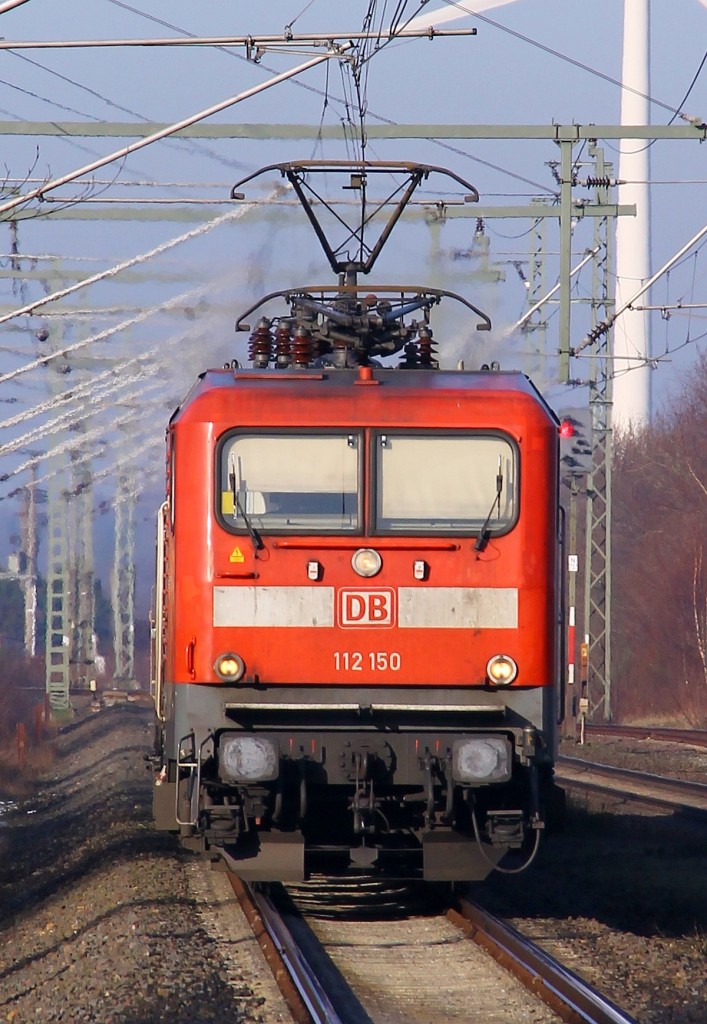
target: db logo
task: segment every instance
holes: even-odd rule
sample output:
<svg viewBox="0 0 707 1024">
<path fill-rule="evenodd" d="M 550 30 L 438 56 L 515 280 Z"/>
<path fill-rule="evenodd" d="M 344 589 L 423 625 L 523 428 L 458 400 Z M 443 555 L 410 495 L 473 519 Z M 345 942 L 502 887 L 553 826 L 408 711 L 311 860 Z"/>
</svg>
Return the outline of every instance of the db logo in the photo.
<svg viewBox="0 0 707 1024">
<path fill-rule="evenodd" d="M 393 589 L 384 589 L 361 591 L 342 589 L 339 593 L 339 625 L 343 627 L 350 627 L 393 626 L 395 619 L 395 597 Z"/>
</svg>

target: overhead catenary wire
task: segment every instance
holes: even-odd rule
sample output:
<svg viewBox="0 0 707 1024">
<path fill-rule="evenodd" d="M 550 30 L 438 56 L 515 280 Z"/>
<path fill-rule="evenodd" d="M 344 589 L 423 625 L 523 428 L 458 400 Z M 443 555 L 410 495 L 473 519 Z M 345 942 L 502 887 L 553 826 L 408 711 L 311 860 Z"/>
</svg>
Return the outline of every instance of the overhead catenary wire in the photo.
<svg viewBox="0 0 707 1024">
<path fill-rule="evenodd" d="M 70 391 L 61 393 L 0 422 L 0 431 L 7 430 L 26 422 L 39 416 L 81 400 L 85 394 L 90 394 L 96 386 L 101 384 L 105 380 L 109 380 L 133 365 L 149 361 L 159 349 L 155 347 L 147 352 L 121 362 L 115 366 L 73 386 Z M 4 447 L 0 446 L 0 452 Z"/>
<path fill-rule="evenodd" d="M 402 6 L 403 9 L 405 5 L 399 3 L 397 6 L 396 11 L 396 15 L 400 10 Z M 120 4 L 117 6 L 122 6 L 129 10 L 128 5 Z M 375 3 L 371 6 L 375 7 Z M 135 12 L 138 13 L 143 13 L 141 12 Z M 300 84 L 302 83 L 297 83 Z"/>
<path fill-rule="evenodd" d="M 442 140 L 432 138 L 427 141 L 438 147 L 496 171 L 538 189 L 544 193 L 555 195 L 555 190 L 504 167 L 471 154 L 464 150 Z M 180 26 L 150 14 L 120 0 L 106 0 L 112 5 L 129 11 L 145 19 L 186 36 L 192 35 Z M 329 99 L 328 102 L 345 105 L 346 101 L 309 83 L 295 79 L 290 79 L 290 84 L 295 87 Z M 367 115 L 381 124 L 396 126 L 398 122 L 372 111 L 368 108 Z M 247 57 L 229 48 L 223 46 L 223 52 L 238 60 L 246 62 Z M 261 60 L 256 67 L 273 74 L 275 70 Z"/>
<path fill-rule="evenodd" d="M 259 85 L 246 90 L 196 113 L 132 143 L 98 160 L 52 180 L 13 199 L 0 204 L 0 214 L 12 211 L 35 199 L 41 200 L 44 194 L 118 160 L 122 159 L 134 152 L 170 136 L 219 112 L 229 108 L 294 76 L 302 73 L 332 58 L 339 59 L 352 48 L 348 43 L 330 50 L 267 80 Z"/>
<path fill-rule="evenodd" d="M 238 208 L 230 210 L 218 217 L 183 234 L 158 245 L 146 252 L 123 261 L 106 270 L 97 273 L 81 281 L 34 300 L 0 317 L 0 324 L 7 322 L 21 316 L 33 313 L 46 304 L 61 299 L 95 283 L 116 276 L 125 270 L 159 256 L 171 249 L 210 231 L 229 221 L 240 218 L 253 207 L 252 203 L 241 203 Z"/>
<path fill-rule="evenodd" d="M 88 440 L 108 434 L 119 426 L 122 430 L 123 424 L 138 425 L 143 423 L 142 419 L 135 421 L 134 416 L 135 401 L 139 400 L 143 409 L 148 410 L 152 407 L 161 407 L 165 405 L 164 382 L 154 376 L 147 378 L 135 374 L 132 379 L 126 382 L 126 386 L 132 385 L 132 390 L 117 398 L 114 404 L 109 407 L 113 414 L 111 419 L 101 422 L 94 420 L 95 425 L 91 429 L 75 433 L 58 448 L 47 451 L 41 451 L 36 448 L 30 449 L 27 445 L 17 446 L 15 450 L 29 452 L 36 465 L 66 451 L 81 447 Z M 44 436 L 49 437 L 62 432 L 64 426 L 57 418 L 47 425 L 51 428 L 44 432 Z M 33 464 L 30 462 L 7 471 L 1 479 L 6 480 L 22 472 Z M 83 414 L 70 413 L 74 417 L 73 428 L 80 425 L 87 419 Z M 115 410 L 125 406 L 125 412 L 116 415 Z M 154 435 L 152 424 L 148 421 L 147 430 Z M 176 400 L 169 400 L 171 404 Z"/>
<path fill-rule="evenodd" d="M 17 58 L 66 83 L 84 91 L 112 107 L 123 112 L 128 113 L 146 123 L 148 118 L 131 109 L 114 103 L 96 91 L 32 59 L 21 53 L 14 53 Z M 100 119 L 71 107 L 65 105 L 29 89 L 22 87 L 11 81 L 2 80 L 2 84 L 14 91 L 30 96 L 58 109 L 62 109 L 79 115 L 91 121 L 100 123 Z M 96 150 L 74 138 L 68 135 L 62 135 L 62 141 L 80 151 L 96 156 Z M 19 121 L 25 120 L 7 110 L 1 109 L 4 115 Z M 241 167 L 239 163 L 224 160 L 220 161 L 229 166 Z M 192 141 L 192 146 L 197 149 L 209 149 Z M 135 169 L 131 173 L 136 174 L 139 172 Z M 176 140 L 174 145 L 180 145 Z"/>
<path fill-rule="evenodd" d="M 114 429 L 123 429 L 136 423 L 132 409 L 123 416 L 116 417 L 108 423 L 97 425 L 92 431 L 86 431 L 44 453 L 34 452 L 29 460 L 5 474 L 1 479 L 5 482 L 49 460 L 70 453 L 74 465 L 96 458 L 103 458 L 110 453 L 120 454 L 121 450 L 100 439 Z M 139 384 L 126 394 L 114 395 L 114 407 L 120 407 L 139 399 L 141 410 L 148 411 L 151 406 L 161 409 L 165 405 L 164 379 L 155 377 L 145 378 L 144 374 L 137 372 L 125 380 L 116 384 L 114 390 L 133 384 Z M 66 426 L 66 422 L 58 417 L 34 433 L 38 436 L 57 433 Z M 141 443 L 139 451 L 142 455 L 158 442 L 163 443 L 163 438 L 156 436 L 149 426 L 149 436 Z M 36 477 L 26 485 L 36 486 L 65 471 L 65 467 L 60 466 L 40 477 Z M 70 413 L 69 425 L 72 430 L 86 419 L 86 408 Z M 123 460 L 117 457 L 105 471 L 93 474 L 92 479 L 113 474 Z M 16 437 L 6 448 L 6 452 L 26 445 L 32 438 L 27 436 L 21 439 Z M 88 404 L 98 403 L 107 397 L 107 391 L 91 394 Z M 143 354 L 128 361 L 139 363 L 150 353 Z M 95 445 L 90 446 L 95 439 L 101 446 L 96 456 Z M 4 498 L 12 497 L 19 492 L 16 488 Z M 160 392 L 150 399 L 144 404 L 151 392 Z M 142 417 L 137 422 L 142 424 L 146 418 Z M 159 362 L 155 363 L 155 369 L 159 368 Z M 140 471 L 144 477 L 144 465 Z"/>
<path fill-rule="evenodd" d="M 64 345 L 55 352 L 51 352 L 41 356 L 13 370 L 0 375 L 0 384 L 18 377 L 48 363 L 57 358 L 62 357 L 102 341 L 106 341 L 115 334 L 144 321 L 160 310 L 167 309 L 190 302 L 193 298 L 199 294 L 200 289 L 192 289 L 159 305 L 147 310 L 89 337 L 68 345 Z"/>
<path fill-rule="evenodd" d="M 570 350 L 570 355 L 577 355 L 608 331 L 618 318 L 628 310 L 633 308 L 636 301 L 640 297 L 687 253 L 696 246 L 699 241 L 707 235 L 707 223 L 694 236 L 657 271 L 641 285 L 633 295 L 608 317 L 597 324 L 581 343 Z"/>
<path fill-rule="evenodd" d="M 689 97 L 707 61 L 707 50 L 706 50 L 686 92 L 679 104 L 678 107 L 668 123 L 672 124 L 675 119 L 681 114 L 683 106 Z"/>
<path fill-rule="evenodd" d="M 138 454 L 144 460 L 144 455 L 153 449 L 164 445 L 164 440 L 153 435 L 144 435 L 137 433 L 131 440 L 139 442 L 139 447 L 123 456 L 115 459 L 110 465 L 98 470 L 93 470 L 91 479 L 92 484 L 108 477 L 114 478 L 117 473 L 123 472 L 128 468 L 138 469 L 135 459 Z M 0 495 L 0 502 L 15 497 L 25 489 L 35 489 L 65 473 L 65 466 L 59 466 L 42 475 L 31 479 L 20 487 L 16 487 L 4 495 Z M 82 449 L 76 453 L 75 465 L 79 466 L 96 458 L 96 452 Z M 139 467 L 142 479 L 150 480 L 156 477 L 159 468 L 148 463 L 146 469 L 142 462 Z"/>
<path fill-rule="evenodd" d="M 6 79 L 0 79 L 0 85 L 34 99 L 40 100 L 59 110 L 62 110 L 91 120 L 95 120 L 92 115 L 87 114 L 86 112 L 60 102 L 55 99 L 50 100 L 35 91 L 26 88 Z M 3 109 L 2 113 L 19 121 L 24 119 Z"/>
<path fill-rule="evenodd" d="M 74 451 L 90 440 L 99 438 L 116 424 L 99 424 L 95 427 L 77 434 L 57 447 L 46 452 L 42 453 L 2 474 L 0 480 L 5 481 L 23 472 L 46 459 L 50 459 L 68 451 Z M 4 456 L 27 447 L 29 443 L 34 443 L 41 438 L 48 438 L 62 431 L 69 425 L 75 426 L 85 419 L 85 415 L 77 415 L 71 410 L 49 424 L 39 427 L 16 439 L 3 445 L 0 450 Z M 115 405 L 119 406 L 139 396 L 143 399 L 146 394 L 162 387 L 162 382 L 154 379 L 147 382 L 136 376 L 132 381 L 126 381 L 124 387 L 140 381 L 141 386 L 130 391 L 116 399 Z M 96 404 L 104 399 L 107 392 L 96 392 L 88 401 L 88 406 Z M 133 413 L 129 411 L 123 419 L 131 418 Z"/>
<path fill-rule="evenodd" d="M 158 371 L 166 364 L 158 358 L 146 359 L 146 355 L 140 355 L 103 374 L 100 382 L 93 378 L 74 388 L 69 395 L 56 396 L 54 401 L 41 404 L 3 422 L 0 429 L 7 430 L 49 412 L 55 414 L 51 419 L 21 436 L 0 444 L 0 454 L 6 456 L 25 447 L 29 444 L 64 429 L 73 429 L 88 418 L 94 406 L 98 405 L 105 409 L 107 399 L 114 405 L 118 405 L 141 393 L 140 388 L 123 395 L 126 388 L 139 383 L 144 392 L 160 389 L 160 402 L 168 407 L 174 407 L 178 402 L 184 385 L 173 383 L 171 387 L 163 375 L 158 375 Z M 134 366 L 134 371 L 121 377 L 117 375 Z"/>
<path fill-rule="evenodd" d="M 127 410 L 124 416 L 118 418 L 110 425 L 101 424 L 94 428 L 85 431 L 63 442 L 46 452 L 34 455 L 23 463 L 0 476 L 0 481 L 5 482 L 46 460 L 50 460 L 64 454 L 80 450 L 82 446 L 98 440 L 110 430 L 126 422 L 132 422 L 134 415 L 134 410 Z M 130 398 L 136 397 L 146 390 L 151 390 L 159 386 L 160 382 L 151 382 L 150 388 L 137 389 L 129 395 L 124 397 L 122 401 L 126 401 Z M 97 455 L 94 449 L 93 456 Z"/>
<path fill-rule="evenodd" d="M 172 351 L 165 351 L 163 345 L 158 344 L 128 359 L 117 359 L 114 365 L 71 387 L 70 391 L 62 392 L 43 402 L 33 406 L 0 422 L 0 431 L 5 431 L 57 409 L 61 417 L 66 406 L 80 406 L 71 413 L 75 420 L 80 420 L 86 404 L 93 404 L 93 395 L 98 393 L 101 400 L 112 389 L 118 389 L 132 382 L 170 366 L 172 357 Z M 176 337 L 170 336 L 170 346 L 178 344 L 181 350 L 187 345 L 200 341 L 203 336 L 203 328 L 196 324 Z M 162 312 L 163 307 L 156 306 L 154 312 Z M 119 376 L 127 372 L 131 373 L 126 379 Z M 7 450 L 0 444 L 0 452 Z M 208 286 L 203 286 L 204 293 Z"/>
<path fill-rule="evenodd" d="M 149 122 L 149 118 L 142 114 L 112 100 L 81 82 L 76 81 L 45 65 L 26 56 L 26 54 L 17 52 L 13 55 L 21 60 L 74 87 L 85 92 L 103 102 L 110 108 L 126 113 L 145 123 Z M 194 151 L 204 154 L 226 166 L 235 169 L 240 169 L 244 166 L 241 162 L 227 158 L 217 152 L 211 147 L 193 140 L 169 140 L 168 144 L 181 148 L 186 144 Z M 47 104 L 55 106 L 62 106 L 51 99 L 35 94 L 12 83 L 8 83 L 9 87 L 44 100 Z M 95 154 L 95 150 L 91 149 L 69 136 L 63 136 L 63 140 L 78 149 Z M 86 118 L 94 122 L 101 123 L 100 119 L 94 116 L 85 114 Z M 133 174 L 138 173 L 136 169 Z"/>
<path fill-rule="evenodd" d="M 623 91 L 630 92 L 677 116 L 683 116 L 681 110 L 622 82 L 622 81 L 587 64 L 516 30 L 481 13 L 453 0 L 442 0 L 445 6 L 458 9 L 457 17 L 472 16 L 494 28 L 578 68 L 608 83 L 616 86 Z M 431 12 L 422 16 L 427 21 L 432 18 L 435 12 Z"/>
</svg>

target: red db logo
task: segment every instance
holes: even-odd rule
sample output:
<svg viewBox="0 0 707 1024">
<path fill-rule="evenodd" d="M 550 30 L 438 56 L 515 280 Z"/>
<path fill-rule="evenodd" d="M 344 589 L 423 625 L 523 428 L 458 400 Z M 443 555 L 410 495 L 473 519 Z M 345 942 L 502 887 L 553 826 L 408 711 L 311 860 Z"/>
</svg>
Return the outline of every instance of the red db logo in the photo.
<svg viewBox="0 0 707 1024">
<path fill-rule="evenodd" d="M 395 607 L 394 590 L 387 589 L 360 591 L 343 589 L 339 591 L 339 626 L 344 627 L 362 627 L 383 626 L 388 627 L 394 625 L 395 615 Z"/>
</svg>

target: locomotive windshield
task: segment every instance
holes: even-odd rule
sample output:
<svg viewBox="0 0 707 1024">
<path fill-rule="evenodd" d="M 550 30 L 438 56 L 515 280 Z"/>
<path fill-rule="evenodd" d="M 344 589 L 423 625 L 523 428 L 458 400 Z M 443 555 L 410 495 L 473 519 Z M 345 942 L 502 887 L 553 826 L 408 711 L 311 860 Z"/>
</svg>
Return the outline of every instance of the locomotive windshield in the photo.
<svg viewBox="0 0 707 1024">
<path fill-rule="evenodd" d="M 359 462 L 360 438 L 354 434 L 330 435 L 282 434 L 250 434 L 234 435 L 223 445 L 221 455 L 221 511 L 226 520 L 241 530 L 250 523 L 259 530 L 283 530 L 296 532 L 331 531 L 356 531 L 360 522 L 359 502 Z"/>
<path fill-rule="evenodd" d="M 508 529 L 514 520 L 516 508 L 517 476 L 515 452 L 510 443 L 499 436 L 457 435 L 416 435 L 382 434 L 376 438 L 376 525 L 379 530 L 417 532 L 477 532 L 485 526 L 494 532 Z"/>
<path fill-rule="evenodd" d="M 512 526 L 517 514 L 518 476 L 517 453 L 510 441 L 498 435 L 377 432 L 371 436 L 371 495 L 363 495 L 363 436 L 358 434 L 246 433 L 229 435 L 222 444 L 220 454 L 220 513 L 225 524 L 236 530 L 304 533 L 331 532 L 361 533 L 364 529 L 363 508 L 370 508 L 372 533 L 462 533 L 470 535 L 504 532 Z"/>
</svg>

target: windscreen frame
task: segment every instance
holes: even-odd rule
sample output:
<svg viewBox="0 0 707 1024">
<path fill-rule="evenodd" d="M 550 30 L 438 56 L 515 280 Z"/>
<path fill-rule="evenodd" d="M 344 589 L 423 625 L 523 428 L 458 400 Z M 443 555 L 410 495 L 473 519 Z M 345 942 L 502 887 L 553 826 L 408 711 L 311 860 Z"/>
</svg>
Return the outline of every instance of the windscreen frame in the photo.
<svg viewBox="0 0 707 1024">
<path fill-rule="evenodd" d="M 364 429 L 360 427 L 310 428 L 298 426 L 283 428 L 237 427 L 230 428 L 220 435 L 216 443 L 214 453 L 214 511 L 218 523 L 230 533 L 239 536 L 248 535 L 249 529 L 243 522 L 239 525 L 229 513 L 223 511 L 222 496 L 224 473 L 228 478 L 228 466 L 224 466 L 224 451 L 236 437 L 262 437 L 271 439 L 277 443 L 278 439 L 292 438 L 305 440 L 309 438 L 355 438 L 357 455 L 356 480 L 356 522 L 354 526 L 324 526 L 314 523 L 310 525 L 294 525 L 290 524 L 274 525 L 262 520 L 260 515 L 246 511 L 251 524 L 260 534 L 278 536 L 308 536 L 327 535 L 360 536 L 364 534 L 365 519 L 364 486 L 366 455 L 366 442 Z"/>
<path fill-rule="evenodd" d="M 376 428 L 371 430 L 369 444 L 370 478 L 371 484 L 367 498 L 367 517 L 371 536 L 453 537 L 457 536 L 478 537 L 483 530 L 491 537 L 502 536 L 512 531 L 519 521 L 521 494 L 521 456 L 519 443 L 509 434 L 499 429 L 469 428 L 450 429 L 420 428 L 405 428 L 396 426 L 391 428 Z M 499 527 L 492 517 L 487 524 L 486 519 L 491 510 L 495 491 L 494 485 L 496 474 L 488 489 L 488 505 L 472 524 L 461 526 L 456 525 L 443 528 L 433 528 L 423 525 L 394 528 L 381 524 L 379 513 L 379 500 L 381 477 L 378 457 L 379 441 L 384 435 L 393 438 L 438 438 L 442 439 L 459 438 L 496 440 L 507 445 L 511 451 L 515 474 L 512 482 L 513 492 L 512 496 L 513 508 L 512 515 Z"/>
</svg>

